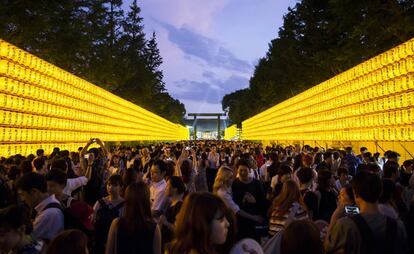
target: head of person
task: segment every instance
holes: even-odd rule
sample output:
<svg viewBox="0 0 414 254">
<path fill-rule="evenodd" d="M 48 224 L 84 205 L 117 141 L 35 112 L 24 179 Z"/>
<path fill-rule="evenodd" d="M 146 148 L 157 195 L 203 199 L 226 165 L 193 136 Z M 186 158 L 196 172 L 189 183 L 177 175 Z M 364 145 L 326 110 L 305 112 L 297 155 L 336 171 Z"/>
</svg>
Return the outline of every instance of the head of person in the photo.
<svg viewBox="0 0 414 254">
<path fill-rule="evenodd" d="M 388 161 L 384 164 L 383 169 L 383 177 L 395 181 L 398 179 L 399 175 L 399 164 L 395 161 Z"/>
<path fill-rule="evenodd" d="M 281 191 L 279 195 L 274 199 L 270 212 L 275 212 L 278 214 L 282 215 L 287 214 L 293 203 L 297 202 L 298 203 L 305 207 L 298 185 L 293 180 L 289 180 L 284 183 Z"/>
<path fill-rule="evenodd" d="M 124 197 L 125 200 L 124 215 L 120 221 L 120 226 L 127 231 L 132 233 L 139 229 L 145 228 L 149 227 L 147 223 L 151 218 L 151 210 L 150 191 L 148 186 L 143 182 L 139 182 L 130 184 L 126 189 Z"/>
<path fill-rule="evenodd" d="M 413 171 L 414 164 L 414 160 L 410 159 L 412 160 L 405 160 L 403 163 L 402 167 L 401 167 L 404 172 L 409 173 Z"/>
<path fill-rule="evenodd" d="M 324 250 L 323 245 L 320 239 L 320 232 L 318 227 L 313 221 L 307 220 L 298 220 L 289 224 L 284 231 L 282 236 L 281 243 L 281 253 L 292 254 L 300 254 L 304 253 L 313 254 L 323 254 Z"/>
<path fill-rule="evenodd" d="M 340 204 L 344 206 L 347 205 L 355 205 L 355 199 L 352 187 L 350 184 L 348 184 L 343 187 L 342 187 L 340 191 L 338 200 Z"/>
<path fill-rule="evenodd" d="M 44 156 L 44 149 L 37 149 L 36 153 L 37 157 L 41 157 Z"/>
<path fill-rule="evenodd" d="M 368 150 L 366 147 L 365 147 L 360 147 L 360 153 L 363 154 L 369 151 Z"/>
<path fill-rule="evenodd" d="M 88 239 L 86 235 L 82 231 L 75 229 L 71 229 L 62 232 L 53 239 L 48 246 L 46 254 L 70 254 L 74 253 L 81 254 L 88 254 Z"/>
<path fill-rule="evenodd" d="M 195 253 L 213 253 L 217 247 L 226 243 L 231 237 L 232 228 L 231 227 L 233 220 L 231 213 L 221 198 L 213 194 L 205 192 L 197 192 L 195 193 L 190 193 L 186 198 L 181 209 L 176 218 L 176 227 L 174 231 L 175 236 L 171 246 L 172 253 L 188 253 L 191 251 L 195 251 Z"/>
<path fill-rule="evenodd" d="M 345 148 L 346 154 L 352 154 L 353 152 L 353 151 L 352 147 L 347 147 Z"/>
<path fill-rule="evenodd" d="M 343 182 L 347 181 L 348 179 L 349 181 L 349 171 L 348 169 L 344 167 L 340 167 L 337 172 L 339 180 Z"/>
<path fill-rule="evenodd" d="M 44 199 L 48 196 L 47 189 L 47 185 L 46 180 L 44 176 L 34 172 L 31 172 L 20 177 L 16 183 L 16 187 L 18 191 L 20 197 L 29 207 L 33 208 L 37 205 Z"/>
<path fill-rule="evenodd" d="M 326 169 L 320 169 L 318 173 L 318 188 L 319 190 L 330 191 L 333 186 L 334 188 L 335 182 L 335 180 L 332 172 Z"/>
<path fill-rule="evenodd" d="M 391 161 L 396 162 L 398 163 L 400 156 L 401 155 L 394 151 L 389 151 L 387 155 L 387 161 Z"/>
<path fill-rule="evenodd" d="M 26 174 L 34 171 L 33 170 L 33 169 L 31 161 L 27 159 L 26 159 L 22 161 L 21 162 L 19 166 L 20 170 L 23 173 L 21 174 Z"/>
<path fill-rule="evenodd" d="M 285 164 L 282 164 L 279 168 L 278 173 L 277 171 L 278 177 L 278 179 L 283 183 L 290 179 L 291 179 L 292 169 L 289 165 Z"/>
<path fill-rule="evenodd" d="M 138 182 L 138 172 L 135 170 L 130 168 L 130 169 L 125 170 L 125 171 L 122 176 L 123 190 L 125 191 L 126 189 L 130 184 Z"/>
<path fill-rule="evenodd" d="M 221 188 L 230 188 L 232 184 L 234 179 L 234 175 L 233 170 L 229 167 L 225 166 L 221 166 L 219 169 L 214 182 L 213 188 L 213 192 L 215 193 Z"/>
<path fill-rule="evenodd" d="M 67 182 L 67 174 L 60 169 L 51 169 L 46 175 L 47 189 L 49 193 L 50 194 L 54 194 L 58 197 L 62 195 L 63 191 L 66 186 Z"/>
<path fill-rule="evenodd" d="M 325 161 L 327 164 L 331 164 L 333 159 L 333 155 L 332 153 L 328 151 L 329 152 L 325 152 L 323 156 Z"/>
<path fill-rule="evenodd" d="M 106 189 L 108 194 L 112 196 L 119 196 L 121 192 L 123 184 L 122 182 L 122 178 L 121 176 L 117 174 L 114 174 L 110 176 L 106 183 Z"/>
<path fill-rule="evenodd" d="M 303 167 L 310 167 L 312 166 L 314 161 L 313 158 L 310 154 L 304 154 L 302 157 L 302 163 Z"/>
<path fill-rule="evenodd" d="M 249 161 L 245 159 L 241 159 L 237 162 L 236 166 L 240 180 L 245 181 L 245 182 L 250 180 L 249 169 Z"/>
<path fill-rule="evenodd" d="M 51 167 L 52 168 L 54 168 L 59 169 L 65 172 L 67 172 L 68 168 L 68 164 L 65 158 L 59 157 L 61 158 L 56 157 L 52 160 Z"/>
<path fill-rule="evenodd" d="M 382 183 L 380 177 L 376 174 L 371 173 L 366 171 L 361 171 L 356 174 L 353 178 L 351 182 L 354 193 L 356 204 L 361 207 L 360 203 L 377 203 L 382 192 Z"/>
<path fill-rule="evenodd" d="M 36 157 L 32 162 L 33 168 L 38 172 L 43 174 L 45 173 L 47 168 L 46 161 L 45 157 Z"/>
<path fill-rule="evenodd" d="M 12 205 L 7 207 L 0 210 L 0 253 L 7 253 L 12 250 L 17 248 L 22 241 L 26 238 L 26 235 L 30 234 L 33 228 L 32 223 L 30 217 L 30 211 L 28 207 L 20 205 Z"/>
<path fill-rule="evenodd" d="M 185 190 L 185 186 L 183 181 L 180 177 L 176 176 L 171 176 L 173 177 L 170 177 L 167 183 L 166 191 L 165 192 L 166 196 L 170 197 L 181 196 L 179 195 L 184 195 Z"/>
<path fill-rule="evenodd" d="M 118 155 L 117 154 L 113 154 L 111 158 L 110 165 L 110 166 L 115 167 L 119 167 L 119 163 L 120 159 Z"/>
<path fill-rule="evenodd" d="M 159 182 L 163 180 L 165 175 L 166 175 L 167 169 L 167 164 L 162 160 L 155 160 L 152 164 L 150 171 L 151 177 L 151 181 L 154 182 Z"/>
<path fill-rule="evenodd" d="M 188 183 L 190 181 L 192 172 L 192 164 L 190 160 L 186 159 L 182 162 L 182 163 L 180 167 L 181 172 L 183 181 L 186 183 Z"/>
<path fill-rule="evenodd" d="M 381 169 L 379 165 L 377 163 L 373 162 L 368 162 L 370 163 L 366 164 L 365 169 L 369 172 L 377 174 L 380 174 L 381 173 Z"/>
<path fill-rule="evenodd" d="M 335 151 L 331 154 L 333 154 L 333 160 L 337 161 L 340 157 L 340 153 L 337 151 Z"/>
<path fill-rule="evenodd" d="M 315 175 L 312 168 L 306 167 L 307 168 L 302 168 L 297 171 L 297 176 L 300 182 L 300 184 L 304 185 L 308 185 L 312 183 L 315 177 Z"/>
</svg>

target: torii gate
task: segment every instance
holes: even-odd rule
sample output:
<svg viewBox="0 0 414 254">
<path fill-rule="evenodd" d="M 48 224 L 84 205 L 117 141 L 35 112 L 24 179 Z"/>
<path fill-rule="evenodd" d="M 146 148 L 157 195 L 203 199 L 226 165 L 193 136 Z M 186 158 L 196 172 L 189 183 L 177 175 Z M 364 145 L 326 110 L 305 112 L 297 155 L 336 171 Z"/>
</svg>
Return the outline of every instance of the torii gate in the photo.
<svg viewBox="0 0 414 254">
<path fill-rule="evenodd" d="M 222 116 L 226 116 L 226 114 L 222 113 L 189 113 L 188 115 L 189 117 L 192 116 L 194 117 L 194 140 L 198 139 L 197 138 L 197 124 L 196 119 L 197 121 L 197 116 L 204 116 L 202 117 L 209 116 L 216 116 L 218 121 L 217 129 L 218 133 L 217 139 L 219 140 L 221 139 L 220 132 L 220 117 Z"/>
</svg>

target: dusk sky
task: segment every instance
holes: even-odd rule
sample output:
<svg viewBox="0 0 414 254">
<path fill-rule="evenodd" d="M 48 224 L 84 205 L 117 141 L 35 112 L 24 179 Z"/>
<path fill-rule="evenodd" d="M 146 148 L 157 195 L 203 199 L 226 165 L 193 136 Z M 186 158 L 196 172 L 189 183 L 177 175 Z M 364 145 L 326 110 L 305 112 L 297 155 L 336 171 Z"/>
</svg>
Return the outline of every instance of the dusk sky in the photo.
<svg viewBox="0 0 414 254">
<path fill-rule="evenodd" d="M 164 62 L 161 67 L 168 92 L 175 98 L 184 103 L 188 113 L 217 112 L 222 112 L 221 100 L 224 95 L 230 92 L 247 87 L 249 79 L 259 58 L 264 56 L 268 48 L 268 43 L 277 36 L 278 29 L 282 24 L 282 19 L 289 6 L 293 7 L 297 1 L 293 0 L 141 0 L 137 2 L 141 8 L 145 29 L 148 36 L 155 30 L 158 44 Z M 124 2 L 129 5 L 132 0 Z"/>
</svg>

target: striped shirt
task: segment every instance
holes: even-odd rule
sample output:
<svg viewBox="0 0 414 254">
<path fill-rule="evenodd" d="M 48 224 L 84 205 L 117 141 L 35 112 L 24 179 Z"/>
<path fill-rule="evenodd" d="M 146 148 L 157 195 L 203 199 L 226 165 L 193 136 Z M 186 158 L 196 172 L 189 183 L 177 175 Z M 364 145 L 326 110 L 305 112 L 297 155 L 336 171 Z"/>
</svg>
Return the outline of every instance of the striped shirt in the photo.
<svg viewBox="0 0 414 254">
<path fill-rule="evenodd" d="M 274 210 L 271 215 L 269 223 L 269 235 L 273 236 L 274 235 L 283 229 L 288 221 L 291 222 L 291 221 L 307 219 L 309 218 L 306 209 L 303 208 L 299 203 L 295 202 L 294 202 L 288 213 L 282 215 L 282 214 L 277 213 L 277 209 Z"/>
</svg>

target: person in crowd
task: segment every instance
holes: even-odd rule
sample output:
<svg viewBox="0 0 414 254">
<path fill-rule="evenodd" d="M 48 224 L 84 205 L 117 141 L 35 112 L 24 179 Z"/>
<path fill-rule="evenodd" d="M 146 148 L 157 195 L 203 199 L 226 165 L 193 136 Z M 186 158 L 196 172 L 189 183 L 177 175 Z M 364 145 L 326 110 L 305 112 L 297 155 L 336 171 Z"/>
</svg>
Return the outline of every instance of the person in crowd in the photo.
<svg viewBox="0 0 414 254">
<path fill-rule="evenodd" d="M 163 210 L 163 206 L 165 202 L 165 191 L 167 184 L 164 178 L 166 174 L 167 170 L 167 164 L 162 160 L 156 160 L 152 165 L 150 171 L 151 180 L 150 187 L 151 209 L 154 217 L 158 217 L 162 214 Z"/>
<path fill-rule="evenodd" d="M 337 193 L 335 189 L 335 180 L 333 176 L 332 172 L 326 169 L 320 169 L 318 175 L 318 185 L 317 190 L 315 193 L 318 198 L 318 212 L 315 218 L 317 220 L 323 220 L 329 222 L 333 213 L 337 207 Z"/>
<path fill-rule="evenodd" d="M 340 167 L 342 161 L 341 160 L 340 153 L 338 151 L 334 151 L 332 154 L 333 158 L 332 160 L 331 169 L 335 176 L 339 175 L 338 174 L 337 171 Z"/>
<path fill-rule="evenodd" d="M 220 165 L 220 156 L 218 152 L 217 153 L 217 149 L 216 145 L 214 145 L 211 147 L 211 151 L 208 152 L 208 161 L 209 165 L 206 171 L 207 183 L 209 192 L 210 191 L 212 191 L 214 182 L 217 174 L 218 172 L 218 168 Z"/>
<path fill-rule="evenodd" d="M 221 198 L 213 194 L 205 192 L 196 192 L 189 194 L 177 216 L 175 232 L 174 238 L 167 253 L 174 254 L 180 254 L 184 253 L 191 254 L 207 254 L 228 253 L 234 242 L 234 218 L 226 205 Z"/>
<path fill-rule="evenodd" d="M 127 254 L 161 254 L 161 233 L 159 228 L 152 218 L 151 211 L 150 191 L 146 184 L 142 182 L 134 183 L 128 186 L 125 193 L 125 213 L 119 218 L 113 219 L 108 235 L 108 239 L 105 253 L 108 254 L 118 253 Z"/>
<path fill-rule="evenodd" d="M 183 202 L 183 198 L 185 190 L 185 185 L 183 181 L 179 176 L 173 176 L 168 180 L 165 195 L 170 199 L 170 203 L 164 214 L 160 216 L 158 224 L 161 228 L 163 247 L 167 243 L 171 242 L 173 236 L 173 232 L 175 227 L 174 224 L 176 220 L 176 216 L 180 210 L 182 206 Z"/>
<path fill-rule="evenodd" d="M 269 234 L 271 237 L 283 229 L 291 222 L 297 220 L 308 219 L 309 217 L 298 186 L 293 180 L 287 180 L 283 185 L 281 193 L 274 199 L 271 207 L 269 210 L 270 219 L 269 220 Z"/>
<path fill-rule="evenodd" d="M 297 178 L 298 178 L 300 183 L 299 188 L 305 204 L 308 211 L 309 217 L 313 219 L 316 218 L 318 210 L 318 198 L 313 189 L 314 180 L 315 176 L 314 171 L 312 168 L 308 167 L 306 168 L 302 168 L 298 170 L 297 174 Z"/>
<path fill-rule="evenodd" d="M 108 170 L 111 175 L 116 174 L 121 174 L 120 161 L 120 159 L 118 155 L 117 154 L 113 154 L 111 158 Z"/>
<path fill-rule="evenodd" d="M 105 244 L 107 240 L 108 232 L 110 228 L 112 221 L 122 215 L 124 211 L 124 198 L 121 197 L 122 183 L 122 179 L 120 175 L 112 175 L 108 180 L 106 185 L 107 187 L 108 196 L 101 199 L 96 202 L 93 208 L 94 212 L 95 236 L 95 244 L 94 249 L 99 253 L 103 253 L 105 249 Z"/>
<path fill-rule="evenodd" d="M 284 182 L 285 182 L 288 180 L 292 179 L 292 168 L 289 166 L 285 164 L 282 164 L 279 169 L 277 175 L 275 175 L 272 179 L 271 185 L 272 189 L 272 196 L 270 197 L 274 198 L 277 197 L 280 193 L 283 187 Z"/>
<path fill-rule="evenodd" d="M 232 210 L 235 215 L 251 220 L 257 223 L 261 224 L 265 221 L 261 216 L 257 215 L 253 215 L 241 209 L 234 201 L 232 195 L 232 189 L 231 189 L 234 178 L 234 174 L 232 169 L 226 166 L 222 166 L 219 170 L 216 177 L 213 188 L 213 192 L 217 195 L 222 198 L 228 207 Z M 246 195 L 250 198 L 252 198 L 248 195 Z M 250 199 L 251 202 L 254 199 Z"/>
<path fill-rule="evenodd" d="M 337 191 L 340 191 L 342 188 L 344 186 L 348 184 L 349 184 L 351 177 L 347 168 L 343 167 L 342 167 L 337 170 L 338 179 L 335 182 L 335 187 Z"/>
<path fill-rule="evenodd" d="M 183 181 L 185 185 L 186 193 L 193 192 L 197 191 L 196 190 L 195 184 L 194 182 L 195 172 L 193 166 L 193 164 L 191 160 L 187 159 L 187 160 L 182 161 L 181 168 L 180 166 L 181 176 Z"/>
<path fill-rule="evenodd" d="M 32 165 L 35 171 L 36 172 L 40 174 L 45 175 L 47 172 L 47 166 L 45 157 L 41 156 L 42 157 L 37 157 L 32 161 Z"/>
<path fill-rule="evenodd" d="M 196 191 L 208 191 L 207 180 L 206 175 L 206 171 L 208 167 L 208 158 L 207 153 L 203 152 L 202 154 L 201 152 L 201 159 L 198 161 L 197 166 L 197 171 L 194 182 L 195 182 L 195 185 Z"/>
<path fill-rule="evenodd" d="M 398 213 L 401 216 L 405 216 L 405 215 L 408 211 L 408 209 L 405 202 L 404 203 L 403 194 L 404 189 L 398 181 L 399 177 L 399 166 L 398 162 L 396 162 L 397 159 L 390 159 L 384 164 L 383 173 L 383 179 L 388 179 L 392 181 L 395 185 L 395 191 L 393 195 L 393 199 Z M 391 152 L 387 155 L 390 156 L 390 154 L 396 154 L 395 152 Z"/>
<path fill-rule="evenodd" d="M 83 148 L 80 153 L 81 163 L 81 167 L 83 172 L 87 172 L 87 171 L 91 172 L 89 179 L 85 187 L 84 199 L 89 205 L 93 205 L 98 200 L 104 196 L 106 179 L 105 180 L 107 158 L 109 154 L 104 144 L 100 139 L 96 138 L 91 138 L 86 144 Z M 99 145 L 101 149 L 95 148 L 89 149 L 90 145 L 94 143 Z"/>
<path fill-rule="evenodd" d="M 259 180 L 254 179 L 249 173 L 249 161 L 245 159 L 238 160 L 236 167 L 238 172 L 238 177 L 234 181 L 232 185 L 232 190 L 233 198 L 234 202 L 238 205 L 241 210 L 245 211 L 250 214 L 260 216 L 264 216 L 265 214 L 267 204 L 265 198 L 265 193 L 262 185 Z M 257 235 L 255 231 L 255 227 L 257 223 L 251 220 L 245 218 L 241 216 L 237 217 L 238 227 L 238 239 L 242 239 L 247 237 L 259 240 L 261 235 Z"/>
<path fill-rule="evenodd" d="M 365 253 L 385 253 L 389 254 L 396 253 L 406 253 L 406 233 L 402 222 L 385 216 L 379 210 L 378 203 L 382 190 L 381 178 L 378 175 L 367 172 L 358 172 L 353 178 L 351 183 L 355 196 L 356 203 L 360 210 L 359 214 L 351 216 L 346 216 L 337 220 L 330 231 L 325 241 L 325 249 L 327 253 L 350 253 L 354 254 Z"/>
<path fill-rule="evenodd" d="M 33 225 L 33 230 L 31 235 L 34 240 L 43 240 L 47 242 L 54 238 L 59 233 L 64 230 L 64 217 L 60 203 L 53 195 L 48 194 L 46 179 L 42 175 L 32 172 L 22 176 L 17 182 L 16 185 L 20 198 L 31 208 L 35 210 L 35 217 Z"/>
<path fill-rule="evenodd" d="M 317 165 L 316 170 L 319 171 L 319 169 L 328 169 L 330 172 L 332 169 L 333 155 L 332 153 L 328 151 L 323 154 L 323 161 Z"/>
<path fill-rule="evenodd" d="M 287 226 L 283 233 L 281 241 L 281 249 L 280 253 L 293 254 L 325 254 L 322 242 L 320 239 L 319 230 L 318 226 L 313 222 L 309 220 L 298 220 L 294 221 Z"/>
<path fill-rule="evenodd" d="M 143 176 L 141 172 L 137 172 L 135 169 L 131 168 L 126 170 L 122 176 L 122 182 L 123 184 L 121 192 L 121 197 L 125 197 L 124 196 L 126 189 L 130 184 L 138 182 L 143 181 Z"/>
<path fill-rule="evenodd" d="M 396 189 L 395 183 L 392 180 L 388 179 L 383 179 L 382 182 L 382 186 L 383 186 L 381 195 L 379 199 L 379 202 L 378 207 L 380 212 L 385 215 L 389 217 L 394 219 L 398 219 L 399 215 L 395 208 L 395 202 L 393 199 Z"/>
<path fill-rule="evenodd" d="M 32 162 L 30 160 L 26 159 L 22 161 L 21 162 L 19 166 L 20 170 L 23 173 L 21 174 L 26 174 L 32 172 L 33 172 Z"/>
<path fill-rule="evenodd" d="M 330 231 L 332 227 L 338 219 L 348 215 L 345 208 L 347 206 L 354 206 L 356 205 L 355 198 L 352 187 L 349 183 L 348 185 L 343 186 L 340 190 L 339 194 L 338 205 L 331 217 L 331 220 L 329 224 L 328 232 Z"/>
<path fill-rule="evenodd" d="M 52 241 L 48 247 L 46 254 L 74 254 L 72 253 L 81 254 L 89 254 L 88 247 L 88 239 L 86 235 L 82 231 L 74 229 L 70 229 L 62 232 L 55 238 Z"/>
<path fill-rule="evenodd" d="M 346 154 L 343 159 L 344 164 L 348 169 L 351 176 L 355 175 L 358 165 L 362 163 L 361 159 L 354 155 L 352 147 L 347 147 L 345 148 Z"/>
<path fill-rule="evenodd" d="M 31 238 L 30 234 L 33 228 L 32 223 L 30 217 L 30 211 L 27 206 L 17 205 L 12 205 L 7 207 L 0 210 L 0 253 L 17 254 L 40 254 L 42 249 L 42 243 Z"/>
</svg>

